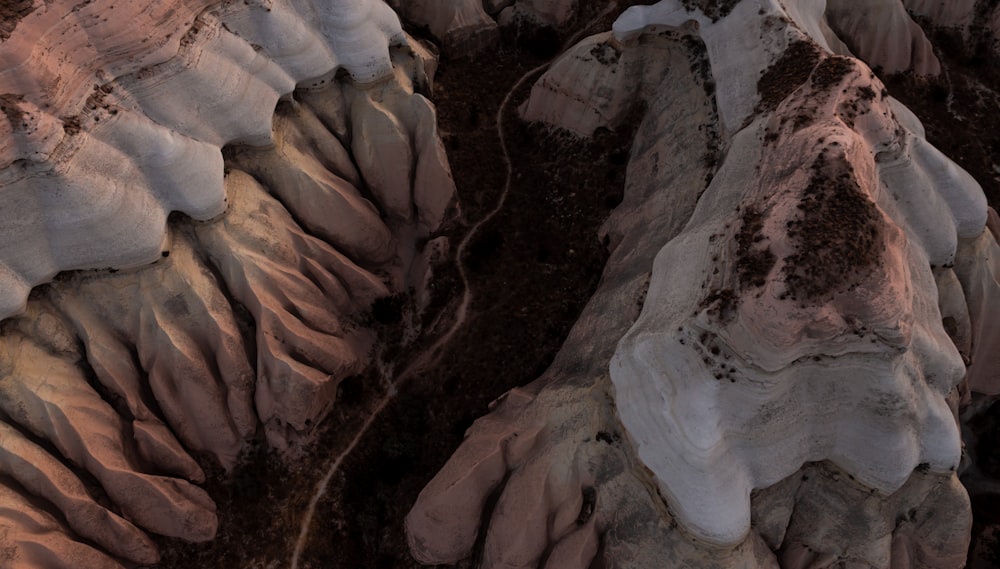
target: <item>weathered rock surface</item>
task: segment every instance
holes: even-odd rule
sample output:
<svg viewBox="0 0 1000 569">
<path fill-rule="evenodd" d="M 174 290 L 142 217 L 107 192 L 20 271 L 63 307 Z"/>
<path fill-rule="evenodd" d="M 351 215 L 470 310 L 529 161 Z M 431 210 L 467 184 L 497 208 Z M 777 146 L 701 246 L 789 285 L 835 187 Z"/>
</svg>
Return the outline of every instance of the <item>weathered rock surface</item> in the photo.
<svg viewBox="0 0 1000 569">
<path fill-rule="evenodd" d="M 29 288 L 51 279 L 60 270 L 136 266 L 154 261 L 164 246 L 166 216 L 174 210 L 204 221 L 226 210 L 221 147 L 232 142 L 259 145 L 271 143 L 271 118 L 276 102 L 298 87 L 326 83 L 338 69 L 346 69 L 356 81 L 368 82 L 392 72 L 389 47 L 407 43 L 395 14 L 382 2 L 269 2 L 265 5 L 243 3 L 179 2 L 146 6 L 108 2 L 81 3 L 69 1 L 44 5 L 25 17 L 0 46 L 0 91 L 6 120 L 0 121 L 0 180 L 6 203 L 0 218 L 0 318 L 22 311 Z"/>
<path fill-rule="evenodd" d="M 597 127 L 615 128 L 634 104 L 648 107 L 630 159 L 625 200 L 606 225 L 613 253 L 601 284 L 551 368 L 533 384 L 511 392 L 469 430 L 465 442 L 421 494 L 406 520 L 411 550 L 424 563 L 451 563 L 474 556 L 488 567 L 784 567 L 962 567 L 972 525 L 968 497 L 956 474 L 962 452 L 955 407 L 964 377 L 975 391 L 989 391 L 976 370 L 996 371 L 987 297 L 1000 291 L 993 267 L 996 237 L 986 228 L 988 209 L 977 182 L 925 141 L 919 120 L 887 94 L 867 65 L 847 55 L 847 44 L 872 63 L 934 74 L 936 64 L 923 36 L 896 3 L 867 3 L 849 16 L 835 3 L 739 3 L 708 16 L 680 1 L 628 9 L 615 23 L 614 36 L 594 36 L 567 52 L 536 84 L 522 114 L 589 136 Z M 895 30 L 882 45 L 857 41 L 880 25 Z"/>
<path fill-rule="evenodd" d="M 997 326 L 1000 321 L 1000 247 L 997 243 L 998 234 L 997 213 L 990 209 L 990 230 L 974 238 L 960 240 L 954 270 L 961 284 L 967 304 L 969 327 L 969 356 L 970 363 L 966 377 L 968 390 L 987 395 L 1000 395 L 1000 331 Z"/>
<path fill-rule="evenodd" d="M 457 0 L 445 2 L 426 0 L 409 1 L 401 0 L 393 0 L 388 2 L 402 17 L 427 27 L 430 32 L 441 41 L 446 50 L 478 52 L 498 38 L 498 28 L 496 22 L 486 11 L 482 0 Z"/>
<path fill-rule="evenodd" d="M 478 54 L 498 40 L 500 26 L 524 29 L 531 27 L 561 28 L 565 26 L 578 12 L 578 0 L 446 0 L 442 1 L 428 0 L 388 0 L 389 4 L 405 19 L 425 28 L 441 43 L 444 50 L 454 57 L 463 57 Z"/>
<path fill-rule="evenodd" d="M 888 74 L 906 71 L 911 71 L 919 75 L 937 75 L 940 71 L 940 64 L 933 52 L 933 48 L 920 27 L 910 17 L 903 4 L 897 0 L 869 0 L 862 2 L 851 2 L 844 0 L 827 0 L 824 17 L 838 40 L 842 40 L 851 51 L 873 68 L 877 67 Z"/>
<path fill-rule="evenodd" d="M 919 120 L 884 91 L 867 66 L 932 75 L 940 70 L 929 43 L 899 2 L 703 2 L 684 0 L 630 9 L 609 32 L 580 42 L 537 83 L 521 114 L 587 136 L 646 109 L 631 155 L 625 199 L 601 231 L 613 252 L 603 280 L 552 366 L 534 383 L 503 396 L 419 498 L 405 523 L 415 557 L 430 564 L 479 557 L 482 567 L 960 567 L 965 560 L 970 524 L 968 496 L 955 475 L 962 453 L 955 413 L 961 395 L 998 393 L 998 224 L 973 180 L 925 141 Z M 219 525 L 201 465 L 232 467 L 249 440 L 261 432 L 273 448 L 295 448 L 327 414 L 341 380 L 369 368 L 376 340 L 364 317 L 376 299 L 411 292 L 419 305 L 444 243 L 433 235 L 451 213 L 455 189 L 428 100 L 436 62 L 381 1 L 178 2 L 138 7 L 100 1 L 18 4 L 0 15 L 0 184 L 0 439 L 0 550 L 4 567 L 119 567 L 156 563 L 150 532 L 191 541 L 211 540 Z M 398 2 L 397 9 L 457 50 L 492 42 L 500 22 L 563 26 L 578 10 L 573 0 Z M 951 12 L 929 2 L 906 2 L 904 7 L 973 36 L 986 3 L 959 2 Z"/>
<path fill-rule="evenodd" d="M 982 48 L 993 51 L 994 55 L 1000 53 L 1000 6 L 990 1 L 965 0 L 944 1 L 939 0 L 902 0 L 908 11 L 916 16 L 926 18 L 931 24 L 949 32 L 957 33 L 973 53 Z"/>
<path fill-rule="evenodd" d="M 205 481 L 204 464 L 230 469 L 261 430 L 272 448 L 295 450 L 331 410 L 340 381 L 372 365 L 374 338 L 368 315 L 375 300 L 397 294 L 423 295 L 441 244 L 422 246 L 452 213 L 455 188 L 428 98 L 437 61 L 425 48 L 402 32 L 396 15 L 382 2 L 289 3 L 176 3 L 142 7 L 99 2 L 45 4 L 22 18 L 0 47 L 0 88 L 5 114 L 0 124 L 0 318 L 5 318 L 0 340 L 0 565 L 15 567 L 116 567 L 155 563 L 159 554 L 146 532 L 197 542 L 214 538 L 218 523 L 214 501 L 197 485 Z M 29 289 L 68 269 L 97 269 L 65 273 L 28 296 Z"/>
</svg>

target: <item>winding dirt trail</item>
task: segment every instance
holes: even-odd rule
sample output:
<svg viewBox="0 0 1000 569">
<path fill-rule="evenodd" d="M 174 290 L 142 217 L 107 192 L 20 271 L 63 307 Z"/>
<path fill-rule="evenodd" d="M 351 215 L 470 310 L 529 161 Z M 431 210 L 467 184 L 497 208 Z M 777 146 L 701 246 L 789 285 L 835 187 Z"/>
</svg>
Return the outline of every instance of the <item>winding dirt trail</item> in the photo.
<svg viewBox="0 0 1000 569">
<path fill-rule="evenodd" d="M 299 561 L 307 543 L 317 505 L 326 493 L 330 482 L 340 470 L 344 462 L 368 432 L 383 411 L 395 398 L 402 386 L 418 373 L 436 365 L 454 336 L 465 324 L 474 296 L 463 260 L 469 247 L 481 228 L 503 210 L 510 190 L 513 178 L 513 166 L 509 153 L 503 125 L 507 110 L 515 93 L 533 76 L 543 71 L 564 52 L 575 44 L 593 26 L 613 12 L 619 3 L 613 0 L 599 13 L 565 41 L 555 56 L 526 72 L 515 82 L 502 101 L 495 116 L 495 125 L 500 143 L 501 157 L 505 165 L 505 183 L 495 206 L 471 226 L 457 248 L 455 260 L 463 292 L 451 326 L 421 353 L 414 357 L 406 367 L 393 378 L 383 377 L 388 386 L 386 393 L 379 401 L 344 450 L 335 457 L 314 492 L 303 515 L 298 536 L 291 556 L 290 569 L 299 569 Z M 391 375 L 394 370 L 390 367 L 387 371 Z"/>
</svg>

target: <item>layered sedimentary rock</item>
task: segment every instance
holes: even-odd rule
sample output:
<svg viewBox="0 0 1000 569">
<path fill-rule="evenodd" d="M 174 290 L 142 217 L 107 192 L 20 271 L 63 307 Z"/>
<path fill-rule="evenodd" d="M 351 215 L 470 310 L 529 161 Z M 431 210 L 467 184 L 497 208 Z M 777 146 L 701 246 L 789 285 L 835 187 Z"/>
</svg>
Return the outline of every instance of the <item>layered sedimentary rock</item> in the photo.
<svg viewBox="0 0 1000 569">
<path fill-rule="evenodd" d="M 231 469 L 250 440 L 262 433 L 271 447 L 294 450 L 330 411 L 341 379 L 366 371 L 376 352 L 369 313 L 376 299 L 423 290 L 433 269 L 423 245 L 453 212 L 454 186 L 428 98 L 436 63 L 430 52 L 402 32 L 397 16 L 382 2 L 161 3 L 145 6 L 107 2 L 52 2 L 24 12 L 0 46 L 0 89 L 4 114 L 0 125 L 0 315 L 0 494 L 0 547 L 6 567 L 115 567 L 156 562 L 157 552 L 146 531 L 196 542 L 213 538 L 218 523 L 214 503 L 198 485 L 206 479 L 202 465 Z"/>
<path fill-rule="evenodd" d="M 475 555 L 485 567 L 658 567 L 662 565 L 700 567 L 961 567 L 965 563 L 971 520 L 968 498 L 956 475 L 962 452 L 956 409 L 964 377 L 975 391 L 987 392 L 996 347 L 989 299 L 1000 290 L 994 269 L 996 238 L 987 228 L 988 207 L 978 183 L 924 140 L 920 121 L 887 93 L 870 68 L 845 50 L 927 74 L 937 71 L 924 39 L 897 3 L 866 3 L 850 25 L 834 3 L 712 3 L 703 11 L 690 2 L 667 2 L 626 10 L 609 34 L 589 38 L 565 54 L 536 84 L 523 115 L 587 135 L 599 127 L 616 128 L 635 104 L 646 108 L 629 163 L 625 200 L 605 227 L 613 251 L 601 284 L 551 368 L 532 385 L 512 391 L 468 431 L 465 442 L 421 494 L 406 520 L 411 549 L 423 563 L 451 563 Z M 889 25 L 895 44 L 872 45 L 833 32 L 860 33 L 864 26 Z"/>
</svg>

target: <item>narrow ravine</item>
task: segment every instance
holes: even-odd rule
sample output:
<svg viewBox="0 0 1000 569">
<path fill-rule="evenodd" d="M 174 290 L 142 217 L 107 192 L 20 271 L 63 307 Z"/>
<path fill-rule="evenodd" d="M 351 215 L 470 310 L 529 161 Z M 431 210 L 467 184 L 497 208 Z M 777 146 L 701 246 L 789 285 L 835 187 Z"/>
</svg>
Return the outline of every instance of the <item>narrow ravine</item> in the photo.
<svg viewBox="0 0 1000 569">
<path fill-rule="evenodd" d="M 583 140 L 519 121 L 515 111 L 534 81 L 562 49 L 586 34 L 608 30 L 617 14 L 634 0 L 612 5 L 589 5 L 579 19 L 574 36 L 559 42 L 554 34 L 507 30 L 499 43 L 476 60 L 441 56 L 433 94 L 439 127 L 460 195 L 462 220 L 442 230 L 453 242 L 451 260 L 436 269 L 423 330 L 437 330 L 406 344 L 399 314 L 372 314 L 384 355 L 368 374 L 343 379 L 330 413 L 303 454 L 291 459 L 269 449 L 263 439 L 252 444 L 234 473 L 213 472 L 204 486 L 218 506 L 219 532 L 213 541 L 197 544 L 157 537 L 164 559 L 148 569 L 275 569 L 292 566 L 298 569 L 415 569 L 420 567 L 409 554 L 402 522 L 418 494 L 458 446 L 471 422 L 488 412 L 488 403 L 511 388 L 532 382 L 548 367 L 598 283 L 608 255 L 597 231 L 622 197 L 629 150 L 636 123 Z"/>
<path fill-rule="evenodd" d="M 471 226 L 457 247 L 455 256 L 462 295 L 450 327 L 429 346 L 410 361 L 395 378 L 383 378 L 389 386 L 386 392 L 346 448 L 333 459 L 310 500 L 302 520 L 290 561 L 290 569 L 299 569 L 300 558 L 308 540 L 319 501 L 326 494 L 330 481 L 340 470 L 346 457 L 350 455 L 391 401 L 400 393 L 400 389 L 420 371 L 432 368 L 439 363 L 440 358 L 457 333 L 465 325 L 474 296 L 465 260 L 470 246 L 479 235 L 481 228 L 491 221 L 503 209 L 510 191 L 514 170 L 504 130 L 504 119 L 514 97 L 527 81 L 543 71 L 567 49 L 571 47 L 589 30 L 618 7 L 616 2 L 611 2 L 590 21 L 566 40 L 555 56 L 524 73 L 506 93 L 495 116 L 494 123 L 500 143 L 501 157 L 505 170 L 505 181 L 495 206 Z"/>
</svg>

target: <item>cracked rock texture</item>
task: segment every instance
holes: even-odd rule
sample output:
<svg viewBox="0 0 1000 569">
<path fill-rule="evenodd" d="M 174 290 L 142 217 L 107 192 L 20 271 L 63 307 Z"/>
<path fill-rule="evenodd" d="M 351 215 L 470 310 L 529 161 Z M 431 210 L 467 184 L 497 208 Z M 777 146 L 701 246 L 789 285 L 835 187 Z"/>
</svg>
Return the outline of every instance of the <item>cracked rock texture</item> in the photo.
<svg viewBox="0 0 1000 569">
<path fill-rule="evenodd" d="M 455 563 L 472 557 L 486 567 L 963 567 L 972 524 L 968 494 L 957 477 L 963 450 L 956 410 L 964 393 L 996 393 L 992 297 L 1000 291 L 995 268 L 996 235 L 986 226 L 993 213 L 974 179 L 927 142 L 917 117 L 889 96 L 868 65 L 932 75 L 940 71 L 927 40 L 899 2 L 752 2 L 702 3 L 668 1 L 626 9 L 609 33 L 585 39 L 558 59 L 536 83 L 521 115 L 588 136 L 599 128 L 616 128 L 637 104 L 646 109 L 630 158 L 624 200 L 604 227 L 612 253 L 601 283 L 548 372 L 531 384 L 510 392 L 468 430 L 464 443 L 420 495 L 406 520 L 411 550 L 423 563 Z"/>
</svg>

